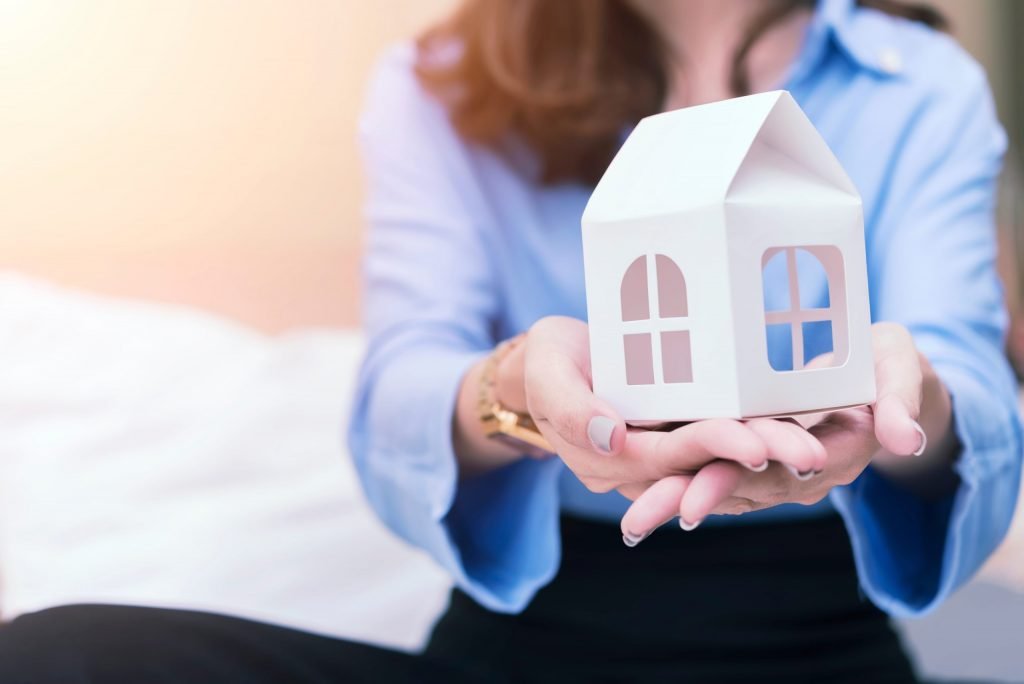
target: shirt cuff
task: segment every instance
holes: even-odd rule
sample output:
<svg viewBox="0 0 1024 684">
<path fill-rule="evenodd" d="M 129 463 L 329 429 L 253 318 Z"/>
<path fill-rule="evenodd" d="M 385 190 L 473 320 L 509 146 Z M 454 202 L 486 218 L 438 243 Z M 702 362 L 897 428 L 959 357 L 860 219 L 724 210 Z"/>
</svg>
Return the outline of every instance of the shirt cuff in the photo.
<svg viewBox="0 0 1024 684">
<path fill-rule="evenodd" d="M 963 371 L 937 369 L 952 397 L 954 429 L 963 449 L 954 467 L 961 481 L 955 493 L 930 502 L 900 488 L 869 467 L 853 484 L 834 489 L 830 497 L 843 518 L 850 536 L 861 585 L 869 598 L 887 613 L 899 617 L 919 616 L 932 610 L 978 570 L 1005 535 L 1013 515 L 1021 469 L 1021 437 L 1014 398 L 996 397 L 972 376 Z"/>
<path fill-rule="evenodd" d="M 560 460 L 524 458 L 498 470 L 460 481 L 452 440 L 452 422 L 461 381 L 467 369 L 482 356 L 479 352 L 456 352 L 439 349 L 430 354 L 405 355 L 401 361 L 395 355 L 382 371 L 392 378 L 401 378 L 393 384 L 380 375 L 373 380 L 374 399 L 358 401 L 349 442 L 368 498 L 384 522 L 408 542 L 424 549 L 449 572 L 457 585 L 485 607 L 499 612 L 520 612 L 536 592 L 553 578 L 560 560 L 558 481 Z"/>
</svg>

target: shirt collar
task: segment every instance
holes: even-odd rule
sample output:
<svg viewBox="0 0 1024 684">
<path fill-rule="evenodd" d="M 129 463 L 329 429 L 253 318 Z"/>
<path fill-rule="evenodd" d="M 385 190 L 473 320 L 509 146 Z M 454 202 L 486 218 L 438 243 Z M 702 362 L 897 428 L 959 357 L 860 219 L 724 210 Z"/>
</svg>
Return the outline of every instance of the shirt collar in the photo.
<svg viewBox="0 0 1024 684">
<path fill-rule="evenodd" d="M 832 49 L 836 50 L 856 66 L 884 77 L 898 76 L 903 71 L 904 61 L 893 22 L 877 12 L 858 8 L 856 0 L 819 0 L 815 14 L 807 33 L 801 56 L 790 78 L 795 81 L 809 74 Z"/>
</svg>

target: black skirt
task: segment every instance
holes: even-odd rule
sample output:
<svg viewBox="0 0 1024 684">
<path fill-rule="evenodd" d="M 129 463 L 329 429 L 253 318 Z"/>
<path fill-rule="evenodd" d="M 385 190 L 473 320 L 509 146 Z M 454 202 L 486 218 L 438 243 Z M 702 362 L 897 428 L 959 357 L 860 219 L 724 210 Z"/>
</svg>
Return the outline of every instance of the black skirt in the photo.
<svg viewBox="0 0 1024 684">
<path fill-rule="evenodd" d="M 676 528 L 661 530 L 632 550 L 624 546 L 614 525 L 563 519 L 563 562 L 558 576 L 521 615 L 492 614 L 458 591 L 436 628 L 426 654 L 416 656 L 276 626 L 207 613 L 139 607 L 88 605 L 61 607 L 23 616 L 0 629 L 0 684 L 335 684 L 342 682 L 445 684 L 508 682 L 695 682 L 699 684 L 769 682 L 913 682 L 913 672 L 887 619 L 859 594 L 847 537 L 839 519 L 831 518 L 789 524 L 706 527 L 687 534 Z"/>
<path fill-rule="evenodd" d="M 872 605 L 860 592 L 848 536 L 838 515 L 798 522 L 703 527 L 688 533 L 668 525 L 632 549 L 625 547 L 615 526 L 566 517 L 562 521 L 563 546 L 561 568 L 554 582 L 542 589 L 523 613 L 512 615 L 487 612 L 459 589 L 452 592 L 450 608 L 436 627 L 427 649 L 428 658 L 479 674 L 483 681 L 533 682 L 696 682 L 703 684 L 766 682 L 916 682 L 914 671 L 887 616 Z"/>
</svg>

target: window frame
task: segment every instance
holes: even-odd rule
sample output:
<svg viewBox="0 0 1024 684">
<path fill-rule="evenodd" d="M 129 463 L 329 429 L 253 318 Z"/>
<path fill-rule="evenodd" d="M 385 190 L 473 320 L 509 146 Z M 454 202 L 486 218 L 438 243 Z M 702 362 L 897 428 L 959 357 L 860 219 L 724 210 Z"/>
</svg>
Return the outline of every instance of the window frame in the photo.
<svg viewBox="0 0 1024 684">
<path fill-rule="evenodd" d="M 620 324 L 623 344 L 626 384 L 630 386 L 648 386 L 694 382 L 693 373 L 693 357 L 688 290 L 683 270 L 675 260 L 665 254 L 652 252 L 636 257 L 624 271 L 619 287 Z M 666 363 L 666 345 L 680 353 L 672 358 L 674 363 Z M 677 288 L 673 295 L 682 299 L 666 303 L 665 290 Z M 631 357 L 631 351 L 644 357 L 639 361 Z M 643 301 L 639 303 L 632 298 L 643 295 Z M 667 307 L 670 315 L 663 315 Z M 642 284 L 631 279 L 642 280 Z"/>
<path fill-rule="evenodd" d="M 842 324 L 841 329 L 846 330 L 846 320 L 849 316 L 844 295 L 838 298 L 839 290 L 837 280 L 845 275 L 842 271 L 842 252 L 837 245 L 785 245 L 766 248 L 761 258 L 761 281 L 763 291 L 765 287 L 765 274 L 768 264 L 781 253 L 785 254 L 786 271 L 788 283 L 789 307 L 784 309 L 769 310 L 763 293 L 762 300 L 766 345 L 769 338 L 768 331 L 771 326 L 788 325 L 790 334 L 791 369 L 778 369 L 772 363 L 766 346 L 766 359 L 771 370 L 778 373 L 806 372 L 805 350 L 803 328 L 805 323 L 829 322 L 831 330 L 831 347 L 834 354 L 840 348 L 837 344 L 837 322 Z M 797 250 L 804 251 L 817 262 L 825 276 L 828 307 L 802 307 Z M 836 274 L 819 252 L 825 249 L 834 253 L 840 265 L 840 272 Z M 843 345 L 844 355 L 837 354 L 827 368 L 842 366 L 846 362 L 848 355 L 848 345 Z"/>
</svg>

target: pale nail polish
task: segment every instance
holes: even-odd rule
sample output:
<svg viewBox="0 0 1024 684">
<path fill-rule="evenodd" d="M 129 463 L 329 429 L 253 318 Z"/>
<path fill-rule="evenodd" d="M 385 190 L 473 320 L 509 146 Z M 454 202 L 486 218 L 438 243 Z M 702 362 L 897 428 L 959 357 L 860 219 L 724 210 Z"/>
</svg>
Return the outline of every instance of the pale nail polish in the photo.
<svg viewBox="0 0 1024 684">
<path fill-rule="evenodd" d="M 587 433 L 593 446 L 600 451 L 607 454 L 611 452 L 611 442 L 615 427 L 615 422 L 611 419 L 605 416 L 593 416 L 588 424 Z"/>
<path fill-rule="evenodd" d="M 622 539 L 624 544 L 628 547 L 632 548 L 636 546 L 647 537 L 647 534 L 638 536 L 628 533 L 624 533 Z"/>
<path fill-rule="evenodd" d="M 685 521 L 681 516 L 679 522 L 680 527 L 685 531 L 689 532 L 695 529 L 702 523 L 702 519 L 697 521 L 693 523 L 689 523 Z"/>
<path fill-rule="evenodd" d="M 912 456 L 921 456 L 927 448 L 927 436 L 926 434 L 919 424 L 916 421 L 912 423 L 914 427 L 921 437 L 921 441 L 920 445 L 916 451 L 912 452 Z"/>
<path fill-rule="evenodd" d="M 747 463 L 742 464 L 748 469 L 753 472 L 759 473 L 764 471 L 769 467 L 769 462 L 767 459 L 758 466 L 753 466 Z"/>
<path fill-rule="evenodd" d="M 813 470 L 803 471 L 798 471 L 793 465 L 786 464 L 786 467 L 797 480 L 802 481 L 806 481 L 813 477 L 817 473 Z"/>
</svg>

